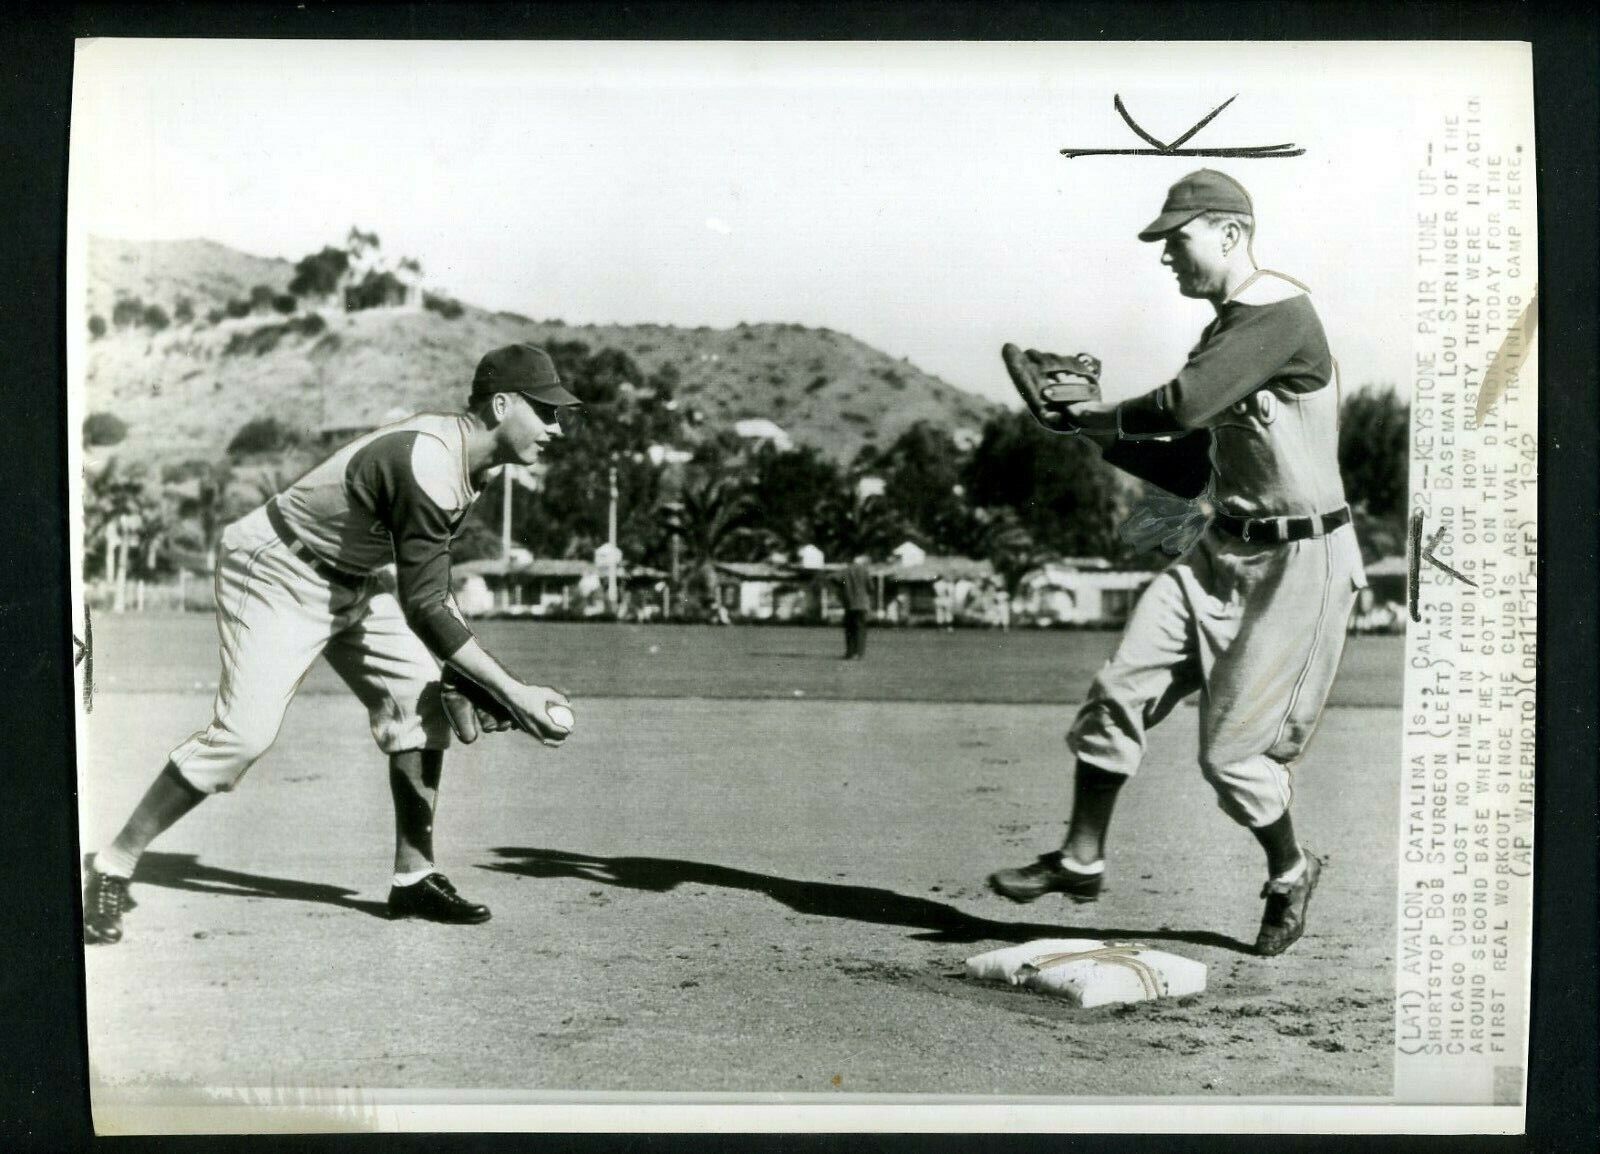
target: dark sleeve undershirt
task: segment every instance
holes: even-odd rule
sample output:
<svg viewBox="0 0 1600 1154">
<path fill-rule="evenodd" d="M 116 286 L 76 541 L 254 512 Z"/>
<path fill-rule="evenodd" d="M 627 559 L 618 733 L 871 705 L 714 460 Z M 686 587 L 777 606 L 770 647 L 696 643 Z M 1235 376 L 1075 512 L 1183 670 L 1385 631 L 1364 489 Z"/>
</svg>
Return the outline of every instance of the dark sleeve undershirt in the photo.
<svg viewBox="0 0 1600 1154">
<path fill-rule="evenodd" d="M 413 476 L 412 455 L 419 433 L 408 430 L 379 437 L 354 454 L 346 471 L 346 484 L 353 502 L 370 511 L 391 534 L 396 558 L 399 600 L 408 624 L 434 655 L 442 660 L 455 653 L 473 635 L 456 613 L 451 595 L 450 546 L 455 517 L 435 502 Z"/>
<path fill-rule="evenodd" d="M 1164 435 L 1202 427 L 1234 403 L 1252 394 L 1284 369 L 1305 344 L 1314 316 L 1304 296 L 1255 307 L 1236 303 L 1226 305 L 1170 384 L 1119 406 L 1120 429 L 1129 437 Z"/>
</svg>

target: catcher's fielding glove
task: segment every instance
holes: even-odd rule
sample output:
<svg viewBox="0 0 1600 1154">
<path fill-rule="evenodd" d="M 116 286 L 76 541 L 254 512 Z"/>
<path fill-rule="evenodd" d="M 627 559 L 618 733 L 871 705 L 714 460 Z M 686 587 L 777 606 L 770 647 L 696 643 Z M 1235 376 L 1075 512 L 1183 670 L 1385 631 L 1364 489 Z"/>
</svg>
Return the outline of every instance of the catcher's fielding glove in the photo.
<svg viewBox="0 0 1600 1154">
<path fill-rule="evenodd" d="M 1013 384 L 1035 418 L 1046 429 L 1058 433 L 1074 433 L 1079 430 L 1066 410 L 1069 405 L 1100 399 L 1099 380 L 1102 362 L 1088 353 L 1066 356 L 1030 349 L 1025 351 L 1008 342 L 1001 350 L 1002 359 Z"/>
<path fill-rule="evenodd" d="M 500 732 L 519 728 L 509 710 L 491 693 L 451 667 L 446 667 L 441 678 L 441 701 L 448 719 L 459 740 L 464 744 L 471 744 L 484 732 Z"/>
</svg>

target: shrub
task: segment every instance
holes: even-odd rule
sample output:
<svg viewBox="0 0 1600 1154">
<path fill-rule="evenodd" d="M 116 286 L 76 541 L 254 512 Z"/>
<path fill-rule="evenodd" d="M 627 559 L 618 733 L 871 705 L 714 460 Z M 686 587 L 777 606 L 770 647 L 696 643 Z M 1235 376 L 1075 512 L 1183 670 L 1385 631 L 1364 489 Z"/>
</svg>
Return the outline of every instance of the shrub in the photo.
<svg viewBox="0 0 1600 1154">
<path fill-rule="evenodd" d="M 219 307 L 214 307 L 207 311 L 206 318 L 209 324 L 215 325 L 220 322 L 227 315 L 224 309 Z"/>
<path fill-rule="evenodd" d="M 276 294 L 270 286 L 263 284 L 257 284 L 250 289 L 249 302 L 253 310 L 263 310 L 271 307 Z"/>
<path fill-rule="evenodd" d="M 349 266 L 349 254 L 344 250 L 325 246 L 319 253 L 308 255 L 296 263 L 294 275 L 288 286 L 290 293 L 300 297 L 324 297 L 334 292 Z"/>
<path fill-rule="evenodd" d="M 312 313 L 301 316 L 298 321 L 289 322 L 289 327 L 301 335 L 309 337 L 321 334 L 328 328 L 327 323 L 320 314 Z"/>
<path fill-rule="evenodd" d="M 252 419 L 239 429 L 227 447 L 227 454 L 234 456 L 278 452 L 296 445 L 299 439 L 294 431 L 275 418 L 270 416 Z"/>
<path fill-rule="evenodd" d="M 231 318 L 241 318 L 251 315 L 251 306 L 249 300 L 233 299 L 226 304 L 226 315 Z"/>
<path fill-rule="evenodd" d="M 88 329 L 92 339 L 97 339 L 104 336 L 108 328 L 105 318 L 97 314 L 89 318 L 88 325 Z"/>
<path fill-rule="evenodd" d="M 118 328 L 124 328 L 138 325 L 143 321 L 144 307 L 143 302 L 137 297 L 129 298 L 125 297 L 117 300 L 114 305 L 112 315 L 112 323 Z"/>
<path fill-rule="evenodd" d="M 346 309 L 356 311 L 377 307 L 384 307 L 404 298 L 405 286 L 390 272 L 370 271 L 360 283 L 346 290 Z"/>
<path fill-rule="evenodd" d="M 828 377 L 824 375 L 816 375 L 805 387 L 805 392 L 809 394 L 813 394 L 826 387 L 829 383 Z"/>
<path fill-rule="evenodd" d="M 90 413 L 83 423 L 83 435 L 85 444 L 91 447 L 97 447 L 114 445 L 124 440 L 127 433 L 127 424 L 112 413 L 106 412 Z"/>
<path fill-rule="evenodd" d="M 174 305 L 173 320 L 177 323 L 191 323 L 194 319 L 194 309 L 192 300 L 184 295 L 178 298 Z"/>
<path fill-rule="evenodd" d="M 145 308 L 140 322 L 153 331 L 160 331 L 168 327 L 169 321 L 167 314 L 159 305 L 151 304 Z"/>
<path fill-rule="evenodd" d="M 425 293 L 423 297 L 423 307 L 437 313 L 448 320 L 456 319 L 463 315 L 464 307 L 456 300 L 446 297 Z"/>
<path fill-rule="evenodd" d="M 286 293 L 274 295 L 271 300 L 271 307 L 278 313 L 286 315 L 294 313 L 298 306 L 298 301 L 295 296 Z"/>
</svg>

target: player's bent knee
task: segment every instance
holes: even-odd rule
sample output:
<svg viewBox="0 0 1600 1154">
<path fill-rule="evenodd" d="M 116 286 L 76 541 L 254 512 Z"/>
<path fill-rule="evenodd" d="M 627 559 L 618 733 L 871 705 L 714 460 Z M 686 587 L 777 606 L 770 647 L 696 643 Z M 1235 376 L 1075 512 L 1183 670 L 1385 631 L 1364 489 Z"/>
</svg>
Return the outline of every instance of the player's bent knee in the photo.
<svg viewBox="0 0 1600 1154">
<path fill-rule="evenodd" d="M 1236 761 L 1224 762 L 1203 756 L 1201 760 L 1202 774 L 1215 792 L 1219 807 L 1236 823 L 1253 828 L 1268 825 L 1280 818 L 1288 808 L 1290 797 L 1288 770 L 1282 764 L 1264 755 L 1257 755 Z"/>
</svg>

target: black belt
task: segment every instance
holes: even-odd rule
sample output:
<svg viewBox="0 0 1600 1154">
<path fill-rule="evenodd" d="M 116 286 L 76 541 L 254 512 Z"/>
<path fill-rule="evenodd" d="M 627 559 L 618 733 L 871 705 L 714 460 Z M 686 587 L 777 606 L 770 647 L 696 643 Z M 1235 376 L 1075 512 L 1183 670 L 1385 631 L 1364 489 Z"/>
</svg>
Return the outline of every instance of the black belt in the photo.
<svg viewBox="0 0 1600 1154">
<path fill-rule="evenodd" d="M 342 570 L 318 557 L 296 534 L 280 510 L 275 498 L 266 502 L 265 509 L 268 520 L 274 530 L 289 550 L 330 583 L 348 587 L 359 587 L 364 581 L 365 577 Z"/>
<path fill-rule="evenodd" d="M 1347 505 L 1331 513 L 1271 518 L 1238 518 L 1219 510 L 1214 515 L 1213 524 L 1228 533 L 1248 543 L 1278 544 L 1320 537 L 1328 534 L 1350 522 L 1351 514 Z"/>
</svg>

